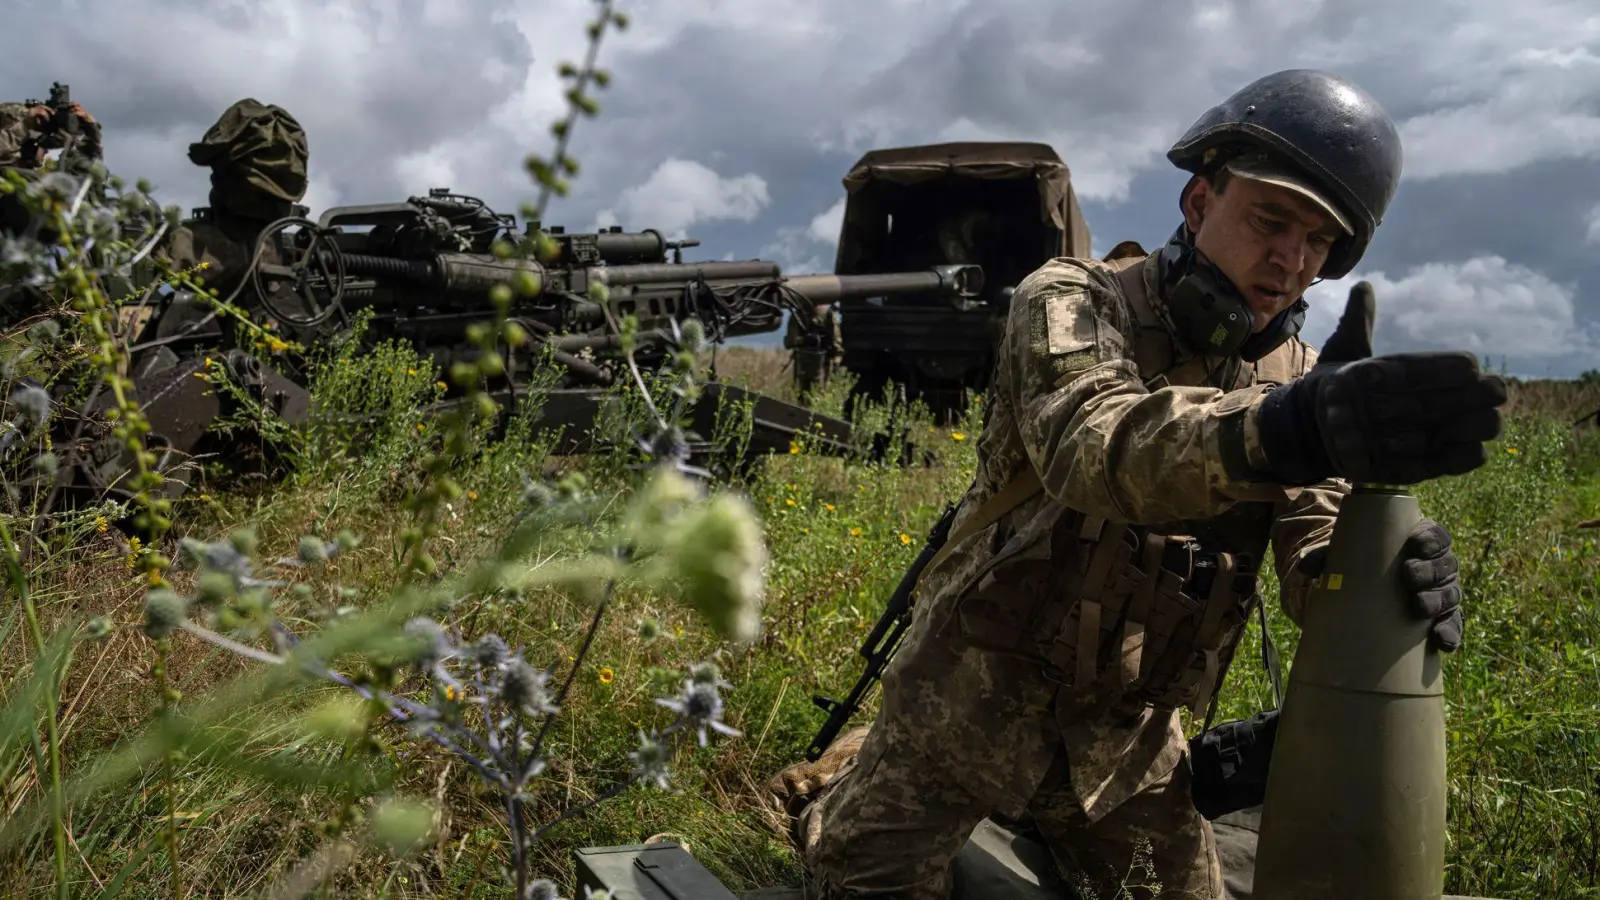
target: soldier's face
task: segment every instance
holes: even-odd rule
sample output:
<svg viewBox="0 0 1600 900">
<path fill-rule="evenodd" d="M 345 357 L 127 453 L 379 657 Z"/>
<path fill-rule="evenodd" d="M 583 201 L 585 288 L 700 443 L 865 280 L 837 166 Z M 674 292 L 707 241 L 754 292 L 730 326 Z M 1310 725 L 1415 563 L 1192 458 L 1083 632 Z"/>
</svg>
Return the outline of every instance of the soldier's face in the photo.
<svg viewBox="0 0 1600 900">
<path fill-rule="evenodd" d="M 1212 262 L 1237 285 L 1254 314 L 1254 332 L 1263 330 L 1277 314 L 1297 300 L 1317 276 L 1341 231 L 1337 223 L 1306 196 L 1280 186 L 1234 176 L 1220 194 L 1205 178 L 1199 178 L 1182 205 L 1198 251 Z"/>
</svg>

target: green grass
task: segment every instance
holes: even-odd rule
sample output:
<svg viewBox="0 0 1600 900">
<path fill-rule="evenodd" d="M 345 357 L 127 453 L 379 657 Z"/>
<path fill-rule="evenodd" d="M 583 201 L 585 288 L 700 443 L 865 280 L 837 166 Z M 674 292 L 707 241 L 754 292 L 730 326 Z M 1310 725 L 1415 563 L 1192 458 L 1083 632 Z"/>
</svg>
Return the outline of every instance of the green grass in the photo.
<svg viewBox="0 0 1600 900">
<path fill-rule="evenodd" d="M 681 794 L 634 788 L 550 832 L 537 849 L 534 867 L 572 896 L 571 851 L 580 846 L 636 843 L 664 833 L 677 837 L 733 891 L 799 881 L 795 860 L 760 797 L 761 782 L 800 757 L 821 722 L 812 694 L 843 695 L 860 670 L 857 648 L 943 507 L 970 481 L 978 422 L 937 430 L 913 419 L 912 436 L 932 464 L 903 470 L 797 453 L 770 458 L 743 489 L 762 514 L 770 553 L 763 640 L 737 654 L 718 644 L 690 613 L 642 586 L 623 584 L 552 734 L 554 760 L 531 800 L 535 821 L 546 821 L 623 780 L 637 730 L 671 720 L 655 703 L 697 659 L 716 658 L 730 683 L 725 720 L 744 734 L 684 749 L 673 766 Z M 1506 898 L 1595 897 L 1600 841 L 1596 757 L 1600 735 L 1600 660 L 1596 656 L 1600 553 L 1581 521 L 1595 517 L 1600 493 L 1600 441 L 1566 427 L 1594 397 L 1535 384 L 1519 387 L 1519 416 L 1484 470 L 1419 488 L 1424 512 L 1451 528 L 1464 569 L 1467 643 L 1447 664 L 1450 783 L 1448 892 Z M 176 764 L 181 873 L 186 896 L 255 896 L 326 849 L 311 825 L 339 808 L 335 792 L 311 789 L 270 765 L 307 771 L 338 760 L 337 744 L 299 738 L 294 716 L 340 693 L 327 686 L 231 708 L 220 724 L 243 749 L 190 754 Z M 397 509 L 429 437 L 427 423 L 403 415 L 359 444 L 371 452 L 343 454 L 338 431 L 319 431 L 282 480 L 222 479 L 195 489 L 174 515 L 179 533 L 210 541 L 245 523 L 258 529 L 265 555 L 292 555 L 300 535 L 353 528 L 365 543 L 328 563 L 326 580 L 358 592 L 351 598 L 320 585 L 279 611 L 299 632 L 318 628 L 317 609 L 384 596 L 393 588 L 404 517 Z M 108 615 L 125 627 L 106 640 L 77 645 L 63 684 L 59 722 L 66 781 L 83 776 L 96 756 L 126 748 L 157 705 L 137 578 L 122 538 L 112 529 L 53 556 L 30 574 L 46 633 L 71 616 Z M 498 873 L 507 860 L 502 806 L 459 761 L 390 727 L 383 733 L 404 755 L 387 768 L 401 793 L 436 800 L 442 811 L 434 844 L 399 862 L 363 845 L 331 869 L 315 897 L 508 897 Z M 68 819 L 71 895 L 94 897 L 120 877 L 125 897 L 167 897 L 170 861 L 158 837 L 167 820 L 158 766 L 76 805 Z M 446 509 L 447 527 L 432 549 L 445 566 L 464 566 L 492 551 L 519 506 L 520 474 L 588 471 L 619 510 L 628 494 L 614 461 L 556 458 L 528 430 L 491 446 L 458 473 L 469 492 Z M 594 612 L 586 593 L 547 589 L 464 601 L 444 618 L 470 638 L 492 631 L 564 675 Z M 326 385 L 377 409 L 389 398 L 427 394 L 433 375 L 419 360 L 391 352 L 331 363 Z M 260 668 L 179 633 L 173 640 L 168 675 L 188 706 Z M 0 896 L 41 897 L 52 893 L 54 852 L 47 829 L 20 851 L 0 859 Z M 1224 687 L 1220 717 L 1248 716 L 1270 701 L 1252 630 Z M 38 746 L 0 761 L 0 817 L 42 801 Z M 9 700 L 31 676 L 34 650 L 18 614 L 0 614 L 0 674 Z M 549 531 L 534 555 L 560 559 L 590 549 L 587 531 Z M 1296 634 L 1274 605 L 1269 621 L 1286 659 Z M 665 636 L 644 642 L 634 623 L 649 616 L 665 622 Z M 745 369 L 749 384 L 779 376 L 769 360 Z"/>
</svg>

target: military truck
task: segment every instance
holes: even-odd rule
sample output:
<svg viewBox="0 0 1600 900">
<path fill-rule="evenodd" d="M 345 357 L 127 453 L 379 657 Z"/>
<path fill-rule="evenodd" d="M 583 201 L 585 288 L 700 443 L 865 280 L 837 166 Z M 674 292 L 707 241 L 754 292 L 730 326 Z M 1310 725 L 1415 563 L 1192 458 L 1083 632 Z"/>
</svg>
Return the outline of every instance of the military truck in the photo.
<svg viewBox="0 0 1600 900">
<path fill-rule="evenodd" d="M 887 387 L 907 401 L 921 400 L 941 419 L 962 413 L 974 393 L 987 390 L 1011 290 L 1028 274 L 1053 256 L 1088 256 L 1091 234 L 1074 192 L 1068 167 L 1049 145 L 1024 142 L 962 142 L 880 149 L 865 154 L 842 179 L 847 195 L 834 270 L 840 276 L 908 271 L 936 265 L 979 264 L 985 273 L 983 292 L 960 303 L 951 303 L 947 295 L 913 294 L 845 298 L 836 305 L 841 323 L 843 368 L 857 376 L 854 397 L 883 398 Z"/>
</svg>

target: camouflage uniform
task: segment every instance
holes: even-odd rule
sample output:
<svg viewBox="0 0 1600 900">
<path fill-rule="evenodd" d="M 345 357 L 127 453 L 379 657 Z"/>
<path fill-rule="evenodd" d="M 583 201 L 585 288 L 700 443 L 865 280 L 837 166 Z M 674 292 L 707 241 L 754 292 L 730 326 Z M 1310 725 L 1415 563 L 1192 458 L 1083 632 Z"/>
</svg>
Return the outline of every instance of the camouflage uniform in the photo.
<svg viewBox="0 0 1600 900">
<path fill-rule="evenodd" d="M 1168 895 L 1221 898 L 1224 890 L 1210 827 L 1193 808 L 1179 706 L 1205 712 L 1259 595 L 1256 572 L 1270 538 L 1286 611 L 1297 624 L 1309 581 L 1294 568 L 1307 552 L 1328 540 L 1346 484 L 1335 480 L 1295 490 L 1252 479 L 1264 462 L 1249 414 L 1271 385 L 1299 376 L 1315 361 L 1315 351 L 1295 338 L 1253 366 L 1236 359 L 1182 358 L 1156 291 L 1157 257 L 1115 261 L 1054 259 L 1022 281 L 1013 298 L 979 451 L 978 471 L 953 524 L 952 541 L 922 576 L 913 627 L 884 676 L 881 709 L 859 752 L 801 814 L 798 826 L 813 898 L 874 895 L 942 899 L 950 892 L 949 864 L 982 817 L 1032 815 L 1064 873 L 1076 873 L 1107 898 L 1133 866 L 1139 841 L 1148 841 L 1155 875 Z M 991 524 L 1013 484 L 1042 484 Z M 1218 565 L 1207 589 L 1203 559 Z"/>
<path fill-rule="evenodd" d="M 272 221 L 295 214 L 295 203 L 303 197 L 307 187 L 308 146 L 305 134 L 298 122 L 284 109 L 246 98 L 230 106 L 199 142 L 190 145 L 189 158 L 193 163 L 212 168 L 209 210 L 175 229 L 159 254 L 176 270 L 188 270 L 206 264 L 191 276 L 226 299 L 231 296 L 255 317 L 261 313 L 243 287 L 257 238 Z M 204 314 L 197 307 L 193 314 L 167 316 L 163 324 L 165 332 L 186 325 L 194 314 Z M 281 261 L 274 245 L 263 246 L 262 263 L 273 264 Z M 287 306 L 299 305 L 291 295 L 282 302 Z"/>
<path fill-rule="evenodd" d="M 30 135 L 28 120 L 30 107 L 22 103 L 6 102 L 0 104 L 0 166 L 13 167 L 33 167 L 33 160 L 22 161 L 21 152 Z M 91 159 L 98 159 L 100 155 L 101 129 L 97 122 L 80 120 L 78 124 L 79 136 L 74 144 L 79 155 Z M 47 149 L 54 149 L 57 144 L 47 139 L 46 144 Z"/>
</svg>

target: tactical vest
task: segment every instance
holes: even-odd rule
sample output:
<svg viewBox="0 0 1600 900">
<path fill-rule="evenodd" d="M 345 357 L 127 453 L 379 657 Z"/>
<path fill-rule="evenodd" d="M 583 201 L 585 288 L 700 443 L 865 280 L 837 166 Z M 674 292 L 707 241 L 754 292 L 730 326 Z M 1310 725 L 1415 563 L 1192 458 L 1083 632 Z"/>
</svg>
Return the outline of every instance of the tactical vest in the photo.
<svg viewBox="0 0 1600 900">
<path fill-rule="evenodd" d="M 1267 548 L 1274 510 L 1268 503 L 1239 503 L 1222 515 L 1205 521 L 1146 526 L 1113 522 L 1063 507 L 1047 535 L 1015 535 L 964 583 L 953 604 L 964 642 L 987 651 L 1022 657 L 1041 665 L 1046 677 L 1065 688 L 1056 702 L 1073 704 L 1080 714 L 1132 714 L 1147 706 L 1164 711 L 1186 706 L 1199 717 L 1212 702 L 1244 628 L 1261 597 L 1256 573 Z M 1147 387 L 1205 385 L 1217 373 L 1232 390 L 1263 382 L 1283 383 L 1304 373 L 1311 361 L 1303 343 L 1293 339 L 1256 364 L 1184 357 L 1151 306 L 1142 277 L 1144 258 L 1124 258 L 1109 264 L 1140 325 L 1132 356 Z M 981 506 L 948 540 L 945 551 L 1001 520 L 1041 491 L 1037 473 L 1029 466 Z M 942 560 L 943 552 L 928 564 L 930 570 Z"/>
</svg>

